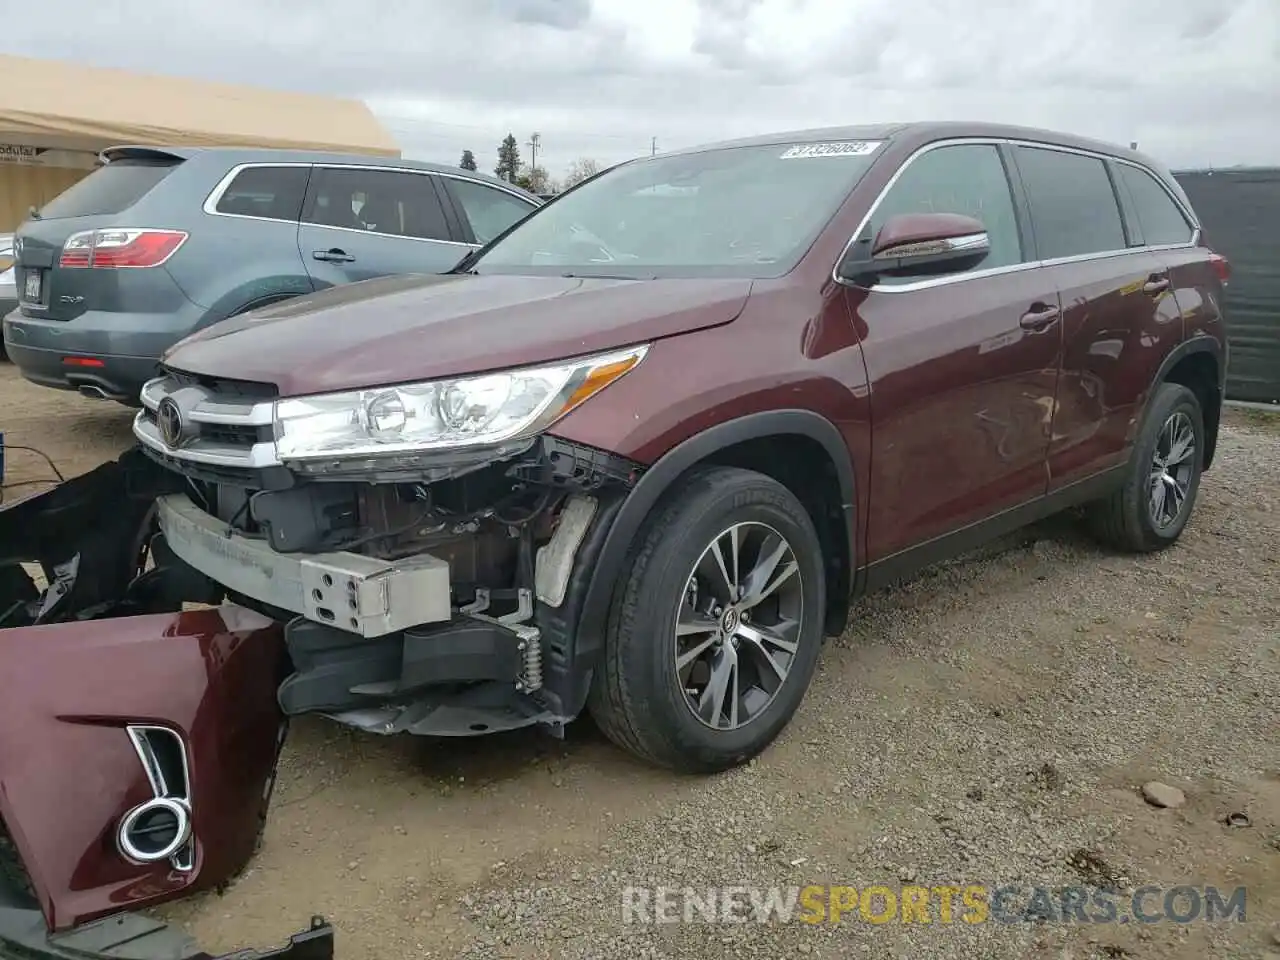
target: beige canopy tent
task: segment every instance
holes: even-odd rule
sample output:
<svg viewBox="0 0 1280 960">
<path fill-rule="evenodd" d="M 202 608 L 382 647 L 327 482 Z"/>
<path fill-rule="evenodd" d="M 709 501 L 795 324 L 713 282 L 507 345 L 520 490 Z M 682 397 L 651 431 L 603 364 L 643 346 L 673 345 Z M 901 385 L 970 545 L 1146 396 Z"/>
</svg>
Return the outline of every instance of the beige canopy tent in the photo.
<svg viewBox="0 0 1280 960">
<path fill-rule="evenodd" d="M 400 150 L 366 105 L 359 101 L 139 74 L 62 62 L 0 55 L 0 191 L 0 231 L 13 230 L 32 206 L 42 205 L 92 170 L 99 150 L 118 144 L 257 146 L 399 156 Z"/>
</svg>

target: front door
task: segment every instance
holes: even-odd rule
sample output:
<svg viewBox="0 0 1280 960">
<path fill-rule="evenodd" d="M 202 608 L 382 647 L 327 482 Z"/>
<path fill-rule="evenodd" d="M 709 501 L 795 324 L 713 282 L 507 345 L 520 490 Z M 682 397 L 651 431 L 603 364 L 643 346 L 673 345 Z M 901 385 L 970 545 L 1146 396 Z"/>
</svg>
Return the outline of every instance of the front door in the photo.
<svg viewBox="0 0 1280 960">
<path fill-rule="evenodd" d="M 449 270 L 472 248 L 457 240 L 434 177 L 426 173 L 367 167 L 333 167 L 316 167 L 309 184 L 299 234 L 299 249 L 316 289 L 393 274 L 435 274 Z"/>
<path fill-rule="evenodd" d="M 988 230 L 992 252 L 968 273 L 923 280 L 881 280 L 872 289 L 847 294 L 860 331 L 871 390 L 872 443 L 866 559 L 872 563 L 1045 495 L 1047 481 L 1046 463 L 1061 344 L 1060 304 L 1051 278 L 1032 261 L 1000 148 L 994 144 L 970 142 L 935 146 L 912 159 L 873 211 L 866 232 L 873 236 L 891 215 L 926 212 L 955 213 L 976 217 Z"/>
</svg>

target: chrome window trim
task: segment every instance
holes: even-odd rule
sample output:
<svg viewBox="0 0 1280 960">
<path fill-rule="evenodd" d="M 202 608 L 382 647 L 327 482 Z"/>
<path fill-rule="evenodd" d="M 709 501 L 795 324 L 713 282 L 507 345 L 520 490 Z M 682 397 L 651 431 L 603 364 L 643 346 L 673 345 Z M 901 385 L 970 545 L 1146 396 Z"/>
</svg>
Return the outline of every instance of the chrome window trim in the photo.
<svg viewBox="0 0 1280 960">
<path fill-rule="evenodd" d="M 396 172 L 440 177 L 475 184 L 498 191 L 526 204 L 532 211 L 542 205 L 532 201 L 517 191 L 474 178 L 454 173 L 386 165 L 332 162 L 274 161 L 251 161 L 235 165 L 220 179 L 203 203 L 202 210 L 206 215 L 254 221 L 306 225 L 370 236 L 377 236 L 426 243 L 436 243 L 476 250 L 480 245 L 458 241 L 421 238 L 312 223 L 301 218 L 287 219 L 221 212 L 216 209 L 217 204 L 238 175 L 246 169 L 275 168 L 313 168 Z"/>
<path fill-rule="evenodd" d="M 831 279 L 839 285 L 883 293 L 902 293 L 1061 264 L 1083 262 L 1156 251 L 1189 249 L 1198 246 L 1202 230 L 1198 220 L 1168 189 L 1161 177 L 1144 164 L 1107 153 L 1019 138 L 997 137 L 957 137 L 932 142 L 921 146 L 906 158 L 878 194 L 842 249 L 831 270 Z M 1153 176 L 1193 225 L 1192 237 L 1187 243 L 1129 247 L 1118 250 L 1101 251 L 1067 257 L 1031 261 L 894 285 L 857 286 L 838 276 L 838 267 L 907 168 L 919 158 L 932 150 L 963 145 L 1007 146 L 1037 148 L 1085 156 L 1096 159 L 1130 165 Z"/>
</svg>

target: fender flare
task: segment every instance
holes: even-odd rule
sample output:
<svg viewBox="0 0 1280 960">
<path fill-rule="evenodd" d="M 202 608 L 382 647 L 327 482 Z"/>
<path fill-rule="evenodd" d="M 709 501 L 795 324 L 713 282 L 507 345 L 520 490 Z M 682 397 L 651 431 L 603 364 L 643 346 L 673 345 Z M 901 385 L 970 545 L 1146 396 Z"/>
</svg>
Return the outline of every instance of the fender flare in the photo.
<svg viewBox="0 0 1280 960">
<path fill-rule="evenodd" d="M 715 453 L 745 441 L 775 436 L 804 436 L 821 444 L 834 464 L 840 488 L 851 580 L 858 561 L 852 515 L 856 501 L 856 481 L 852 459 L 843 435 L 829 419 L 807 409 L 758 412 L 713 426 L 681 442 L 646 469 L 623 502 L 605 537 L 585 592 L 573 637 L 573 661 L 581 698 L 574 696 L 574 713 L 585 700 L 589 677 L 604 641 L 610 605 L 632 544 L 653 507 L 680 476 Z"/>
<path fill-rule="evenodd" d="M 1169 352 L 1160 365 L 1152 382 L 1151 393 L 1153 393 L 1156 386 L 1165 381 L 1170 372 L 1176 364 L 1188 356 L 1199 353 L 1208 353 L 1212 355 L 1218 368 L 1220 393 L 1225 393 L 1225 360 L 1222 347 L 1217 339 L 1207 334 L 1198 334 L 1180 343 Z"/>
<path fill-rule="evenodd" d="M 1226 370 L 1227 358 L 1222 343 L 1210 334 L 1200 333 L 1185 340 L 1172 349 L 1161 363 L 1151 384 L 1143 409 L 1144 420 L 1159 384 L 1164 383 L 1175 366 L 1186 357 L 1203 353 L 1212 356 L 1216 364 L 1218 380 L 1218 406 L 1220 412 L 1226 397 Z M 1218 420 L 1211 424 L 1204 424 L 1207 433 L 1203 467 L 1207 470 L 1213 461 L 1218 437 Z"/>
</svg>

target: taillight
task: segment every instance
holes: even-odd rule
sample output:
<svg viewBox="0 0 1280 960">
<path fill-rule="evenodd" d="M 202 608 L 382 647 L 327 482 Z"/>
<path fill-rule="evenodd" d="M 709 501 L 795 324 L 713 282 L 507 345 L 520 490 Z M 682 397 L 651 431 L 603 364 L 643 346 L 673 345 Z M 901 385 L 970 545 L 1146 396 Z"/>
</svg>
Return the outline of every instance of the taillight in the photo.
<svg viewBox="0 0 1280 960">
<path fill-rule="evenodd" d="M 104 269 L 157 267 L 168 260 L 187 239 L 188 233 L 174 230 L 109 228 L 75 233 L 65 241 L 58 265 L 64 268 L 99 268 Z"/>
<path fill-rule="evenodd" d="M 1228 282 L 1230 277 L 1230 262 L 1223 256 L 1216 253 L 1211 253 L 1209 259 L 1210 264 L 1214 270 L 1220 283 L 1225 286 Z"/>
</svg>

